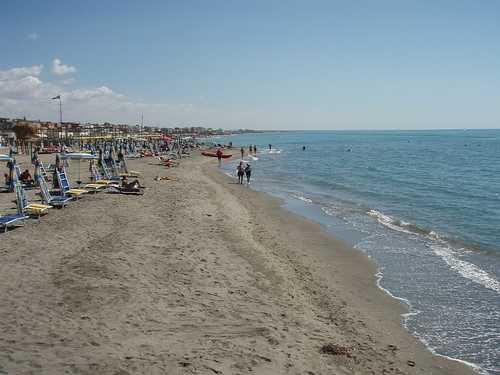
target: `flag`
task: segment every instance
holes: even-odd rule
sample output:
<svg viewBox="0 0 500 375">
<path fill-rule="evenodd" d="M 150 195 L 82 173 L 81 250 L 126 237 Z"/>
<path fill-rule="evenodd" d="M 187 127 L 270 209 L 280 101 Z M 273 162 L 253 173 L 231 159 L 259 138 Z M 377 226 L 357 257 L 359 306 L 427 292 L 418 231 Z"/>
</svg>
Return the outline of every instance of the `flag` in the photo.
<svg viewBox="0 0 500 375">
<path fill-rule="evenodd" d="M 50 99 L 53 99 L 51 100 L 60 99 L 61 98 L 59 94 L 58 96 L 56 96 Z"/>
</svg>

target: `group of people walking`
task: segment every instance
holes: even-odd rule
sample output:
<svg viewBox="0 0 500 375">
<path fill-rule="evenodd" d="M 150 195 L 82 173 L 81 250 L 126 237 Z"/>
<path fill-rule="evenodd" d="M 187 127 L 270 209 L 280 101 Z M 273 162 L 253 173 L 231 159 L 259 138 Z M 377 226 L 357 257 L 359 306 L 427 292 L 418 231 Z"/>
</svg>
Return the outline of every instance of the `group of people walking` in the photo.
<svg viewBox="0 0 500 375">
<path fill-rule="evenodd" d="M 249 184 L 251 179 L 252 169 L 250 163 L 241 160 L 237 166 L 236 171 L 239 185 L 244 183 L 244 179 L 246 176 L 247 184 Z M 216 152 L 216 157 L 217 155 L 219 167 L 223 166 L 222 165 L 222 160 L 223 154 L 221 148 L 218 148 Z M 257 149 L 255 145 L 249 147 L 249 151 L 255 153 Z M 244 156 L 244 149 L 245 148 L 241 147 L 242 160 Z"/>
<path fill-rule="evenodd" d="M 243 184 L 244 180 L 245 175 L 246 176 L 247 182 L 248 185 L 250 182 L 251 175 L 252 171 L 251 167 L 249 163 L 246 163 L 246 165 L 243 164 L 243 160 L 238 164 L 237 168 L 237 172 L 238 180 L 239 184 Z"/>
</svg>

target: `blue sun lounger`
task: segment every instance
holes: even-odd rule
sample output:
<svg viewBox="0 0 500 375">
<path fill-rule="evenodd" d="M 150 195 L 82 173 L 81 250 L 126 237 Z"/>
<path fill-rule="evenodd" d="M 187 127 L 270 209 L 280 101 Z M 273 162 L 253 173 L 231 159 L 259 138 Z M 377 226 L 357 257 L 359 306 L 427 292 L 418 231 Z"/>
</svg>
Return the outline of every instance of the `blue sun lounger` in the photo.
<svg viewBox="0 0 500 375">
<path fill-rule="evenodd" d="M 7 231 L 8 227 L 9 226 L 13 224 L 22 223 L 24 223 L 24 220 L 28 217 L 23 214 L 11 214 L 9 215 L 1 215 L 0 218 L 0 228 L 3 228 L 5 233 Z"/>
<path fill-rule="evenodd" d="M 115 180 L 120 180 L 121 178 L 120 176 L 112 175 L 107 166 L 105 162 L 102 162 L 102 165 L 101 165 L 105 178 L 110 181 Z"/>
<path fill-rule="evenodd" d="M 84 194 L 88 193 L 90 191 L 83 189 L 72 189 L 66 174 L 66 172 L 63 168 L 62 170 L 56 171 L 57 177 L 61 191 L 63 196 L 68 196 L 73 197 L 73 196 L 77 198 Z"/>
<path fill-rule="evenodd" d="M 20 178 L 21 176 L 21 172 L 19 167 L 16 162 L 14 165 L 14 171 L 15 173 L 13 174 L 14 182 L 15 183 L 19 181 L 25 189 L 30 189 L 34 187 L 31 185 L 26 184 L 22 182 L 21 182 Z"/>
<path fill-rule="evenodd" d="M 43 215 L 47 214 L 49 209 L 53 207 L 52 206 L 39 203 L 29 203 L 22 185 L 18 181 L 15 186 L 16 192 L 16 199 L 18 210 L 24 214 L 35 216 L 38 218 Z"/>
<path fill-rule="evenodd" d="M 17 191 L 16 190 L 16 194 L 17 200 L 16 198 L 17 208 L 17 214 L 0 215 L 0 228 L 4 229 L 4 232 L 6 232 L 9 226 L 19 224 L 23 224 L 24 226 L 24 220 L 28 218 L 28 216 L 24 214 L 22 206 L 22 202 L 17 195 Z M 15 184 L 20 186 L 20 184 L 19 183 Z"/>
<path fill-rule="evenodd" d="M 37 177 L 40 188 L 42 199 L 46 204 L 56 207 L 64 207 L 68 202 L 72 200 L 72 197 L 60 196 L 51 196 L 47 183 L 42 175 L 37 175 Z"/>
</svg>

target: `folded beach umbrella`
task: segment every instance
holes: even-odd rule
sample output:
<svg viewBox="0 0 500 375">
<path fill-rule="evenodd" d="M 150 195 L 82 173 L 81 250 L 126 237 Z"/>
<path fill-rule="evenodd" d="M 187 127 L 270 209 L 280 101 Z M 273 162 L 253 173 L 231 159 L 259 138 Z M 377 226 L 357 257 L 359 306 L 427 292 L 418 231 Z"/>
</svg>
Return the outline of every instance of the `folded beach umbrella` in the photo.
<svg viewBox="0 0 500 375">
<path fill-rule="evenodd" d="M 80 163 L 81 160 L 90 160 L 99 158 L 95 155 L 88 153 L 80 152 L 78 153 L 67 153 L 61 154 L 61 157 L 65 159 L 78 160 L 78 179 L 77 183 L 80 185 L 81 184 Z"/>
<path fill-rule="evenodd" d="M 3 162 L 7 162 L 12 160 L 12 158 L 8 155 L 4 154 L 0 154 L 0 161 Z"/>
</svg>

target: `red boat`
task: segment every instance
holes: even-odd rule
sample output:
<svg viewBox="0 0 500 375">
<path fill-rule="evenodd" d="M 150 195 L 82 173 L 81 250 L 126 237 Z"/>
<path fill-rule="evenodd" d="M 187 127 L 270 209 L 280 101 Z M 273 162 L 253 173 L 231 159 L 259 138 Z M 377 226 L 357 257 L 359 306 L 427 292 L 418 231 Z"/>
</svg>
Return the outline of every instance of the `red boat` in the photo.
<svg viewBox="0 0 500 375">
<path fill-rule="evenodd" d="M 217 152 L 215 151 L 202 151 L 201 154 L 205 156 L 216 157 L 217 157 Z M 229 154 L 222 154 L 221 158 L 225 159 L 229 158 L 233 155 Z"/>
<path fill-rule="evenodd" d="M 41 149 L 39 153 L 42 154 L 47 154 L 58 153 L 60 151 L 58 146 L 46 146 Z"/>
</svg>

